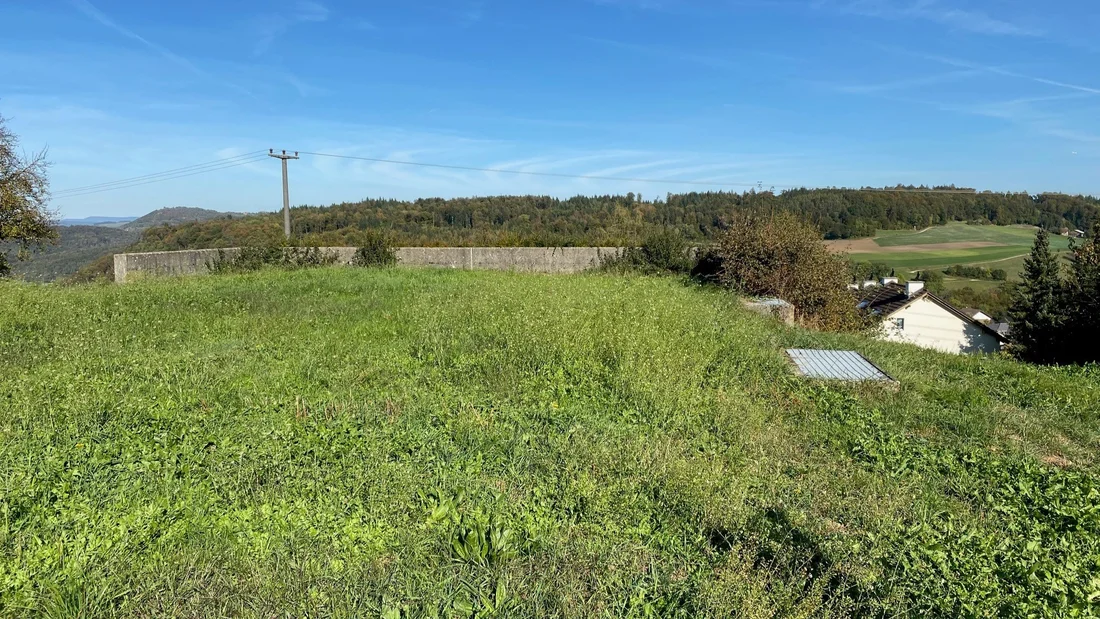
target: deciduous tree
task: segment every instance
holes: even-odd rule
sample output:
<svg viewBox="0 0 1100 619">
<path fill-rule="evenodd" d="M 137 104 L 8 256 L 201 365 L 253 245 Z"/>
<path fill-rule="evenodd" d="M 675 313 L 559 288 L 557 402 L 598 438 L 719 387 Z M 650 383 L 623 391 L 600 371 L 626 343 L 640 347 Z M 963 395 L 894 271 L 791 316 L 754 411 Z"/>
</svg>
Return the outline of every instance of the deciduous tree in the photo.
<svg viewBox="0 0 1100 619">
<path fill-rule="evenodd" d="M 730 220 L 728 229 L 720 235 L 715 253 L 720 259 L 719 279 L 723 284 L 748 295 L 780 297 L 794 305 L 799 321 L 808 326 L 833 331 L 855 330 L 863 326 L 864 321 L 857 309 L 855 300 L 846 287 L 851 276 L 847 257 L 831 253 L 821 241 L 821 235 L 813 225 L 787 212 L 767 216 L 739 215 Z"/>
<path fill-rule="evenodd" d="M 10 275 L 9 247 L 14 245 L 17 259 L 26 259 L 31 249 L 57 238 L 52 216 L 48 209 L 49 187 L 46 173 L 48 165 L 44 150 L 32 155 L 23 154 L 19 149 L 17 137 L 8 128 L 4 119 L 0 116 L 0 277 Z"/>
</svg>

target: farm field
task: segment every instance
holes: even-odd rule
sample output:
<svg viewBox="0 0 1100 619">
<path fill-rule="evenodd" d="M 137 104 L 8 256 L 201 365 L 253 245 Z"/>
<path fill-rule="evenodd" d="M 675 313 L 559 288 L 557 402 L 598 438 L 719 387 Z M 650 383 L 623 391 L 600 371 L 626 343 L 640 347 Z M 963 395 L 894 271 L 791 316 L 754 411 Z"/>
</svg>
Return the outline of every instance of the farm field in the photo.
<svg viewBox="0 0 1100 619">
<path fill-rule="evenodd" d="M 986 242 L 999 245 L 1030 248 L 1034 240 L 1036 229 L 1029 226 L 1012 226 L 974 225 L 958 222 L 953 222 L 940 226 L 934 226 L 920 231 L 900 230 L 881 230 L 875 238 L 875 243 L 882 247 L 952 243 L 965 243 Z M 1052 234 L 1051 243 L 1053 249 L 1064 249 L 1068 247 L 1068 239 Z"/>
<path fill-rule="evenodd" d="M 1096 368 L 1037 368 L 994 357 L 957 357 L 862 337 L 805 332 L 747 313 L 730 293 L 669 278 L 600 275 L 552 276 L 434 270 L 323 269 L 67 287 L 0 283 L 0 615 L 68 617 L 235 616 L 531 617 L 1040 616 L 1096 615 L 1100 584 L 1100 374 Z M 898 380 L 897 386 L 821 384 L 795 378 L 782 351 L 790 347 L 856 349 Z"/>
<path fill-rule="evenodd" d="M 942 269 L 958 264 L 1005 270 L 1010 280 L 1018 279 L 1026 256 L 1030 252 L 1036 229 L 1025 226 L 1008 226 L 976 225 L 954 222 L 941 226 L 935 226 L 921 230 L 881 230 L 874 238 L 864 239 L 829 241 L 829 246 L 839 251 L 847 251 L 853 260 L 885 263 L 902 270 L 913 272 L 928 269 Z M 999 282 L 963 279 L 947 276 L 944 284 L 949 288 L 968 286 L 978 289 L 998 286 Z M 1070 240 L 1053 234 L 1050 239 L 1052 249 L 1057 253 L 1069 252 Z"/>
</svg>

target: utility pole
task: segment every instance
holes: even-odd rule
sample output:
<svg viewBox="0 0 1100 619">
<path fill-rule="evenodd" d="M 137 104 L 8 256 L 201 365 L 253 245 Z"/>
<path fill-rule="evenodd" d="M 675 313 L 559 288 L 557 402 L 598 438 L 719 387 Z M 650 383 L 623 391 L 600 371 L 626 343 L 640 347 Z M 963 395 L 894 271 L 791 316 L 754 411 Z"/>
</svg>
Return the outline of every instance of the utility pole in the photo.
<svg viewBox="0 0 1100 619">
<path fill-rule="evenodd" d="M 290 210 L 288 176 L 288 168 L 287 161 L 293 159 L 299 159 L 297 151 L 293 155 L 289 155 L 286 150 L 282 150 L 280 154 L 275 152 L 274 149 L 269 149 L 269 156 L 275 158 L 280 159 L 282 164 L 283 207 L 284 223 L 284 232 L 287 239 L 291 237 Z"/>
</svg>

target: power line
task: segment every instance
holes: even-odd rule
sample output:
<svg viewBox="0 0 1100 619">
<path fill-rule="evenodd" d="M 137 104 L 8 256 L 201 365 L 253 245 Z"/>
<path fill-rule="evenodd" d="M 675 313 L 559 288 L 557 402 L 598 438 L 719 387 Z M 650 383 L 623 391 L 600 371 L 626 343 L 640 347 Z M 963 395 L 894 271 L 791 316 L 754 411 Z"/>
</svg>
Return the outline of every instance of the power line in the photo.
<svg viewBox="0 0 1100 619">
<path fill-rule="evenodd" d="M 263 160 L 262 156 L 257 155 L 246 159 L 236 159 L 214 165 L 199 166 L 166 173 L 161 173 L 120 181 L 115 181 L 85 188 L 74 188 L 54 192 L 53 196 L 59 198 L 66 198 L 122 189 L 181 178 L 209 172 L 213 172 Z"/>
<path fill-rule="evenodd" d="M 211 168 L 202 169 L 188 173 L 180 174 L 122 185 L 109 187 L 93 190 L 79 192 L 67 193 L 59 197 L 70 198 L 111 191 L 124 189 L 192 176 L 227 169 L 258 162 L 266 158 L 265 156 L 255 158 Z"/>
<path fill-rule="evenodd" d="M 148 174 L 136 177 L 91 185 L 65 189 L 53 192 L 53 195 L 77 193 L 141 181 L 183 173 L 200 170 L 204 171 L 208 168 L 216 169 L 224 164 L 242 161 L 246 159 L 262 159 L 263 151 L 257 151 L 237 156 L 160 172 Z"/>
</svg>

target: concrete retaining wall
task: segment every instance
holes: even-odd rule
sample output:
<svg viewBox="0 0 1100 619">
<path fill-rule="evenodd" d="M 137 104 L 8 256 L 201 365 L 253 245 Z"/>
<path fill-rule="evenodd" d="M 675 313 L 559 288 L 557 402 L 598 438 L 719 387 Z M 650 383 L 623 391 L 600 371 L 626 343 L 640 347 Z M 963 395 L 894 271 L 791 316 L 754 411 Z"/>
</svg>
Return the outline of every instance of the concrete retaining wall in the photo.
<svg viewBox="0 0 1100 619">
<path fill-rule="evenodd" d="M 406 247 L 395 250 L 399 264 L 407 266 L 424 266 L 471 270 L 504 270 L 547 273 L 576 273 L 598 265 L 603 257 L 616 256 L 621 248 L 575 247 L 553 248 L 529 247 L 495 248 L 438 248 Z M 141 277 L 151 277 L 201 274 L 209 272 L 211 264 L 222 255 L 230 259 L 239 254 L 240 248 L 120 254 L 114 256 L 115 282 L 122 283 Z M 350 264 L 356 251 L 354 247 L 321 248 L 325 253 L 335 254 L 337 264 Z"/>
<path fill-rule="evenodd" d="M 116 282 L 123 283 L 135 276 L 150 277 L 193 274 L 208 272 L 210 263 L 214 262 L 223 251 L 226 257 L 234 257 L 241 251 L 235 247 L 222 250 L 198 250 L 125 254 L 115 254 L 114 259 L 114 277 Z"/>
</svg>

